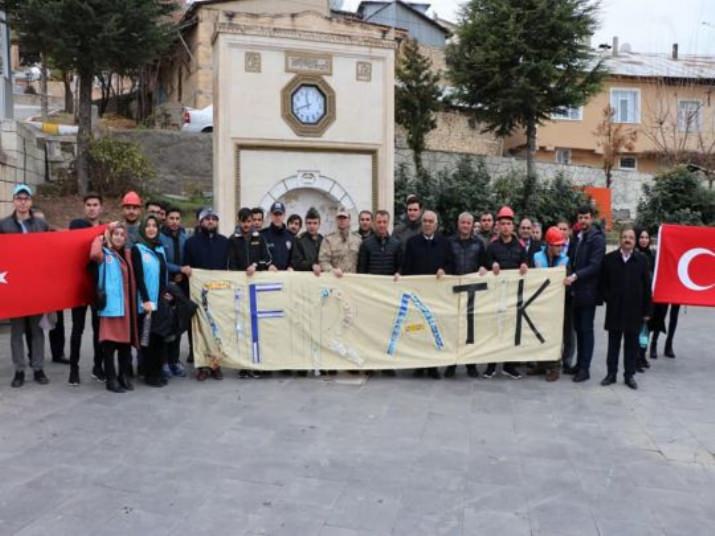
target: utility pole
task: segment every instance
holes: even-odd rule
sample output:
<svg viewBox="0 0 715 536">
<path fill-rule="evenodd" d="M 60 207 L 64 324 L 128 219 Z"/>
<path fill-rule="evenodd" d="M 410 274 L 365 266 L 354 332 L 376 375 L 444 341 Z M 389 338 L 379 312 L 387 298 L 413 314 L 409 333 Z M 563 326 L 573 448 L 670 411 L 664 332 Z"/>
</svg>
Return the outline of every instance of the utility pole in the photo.
<svg viewBox="0 0 715 536">
<path fill-rule="evenodd" d="M 10 30 L 5 12 L 0 10 L 0 119 L 11 119 L 14 117 L 13 106 L 13 93 L 12 70 L 10 55 L 11 48 L 10 39 Z"/>
</svg>

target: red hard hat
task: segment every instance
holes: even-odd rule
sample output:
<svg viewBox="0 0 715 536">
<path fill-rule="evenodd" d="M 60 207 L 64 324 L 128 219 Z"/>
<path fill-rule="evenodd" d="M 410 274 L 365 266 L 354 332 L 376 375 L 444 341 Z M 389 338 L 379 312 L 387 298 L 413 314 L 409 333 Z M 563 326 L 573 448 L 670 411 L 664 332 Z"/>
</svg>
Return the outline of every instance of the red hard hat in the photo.
<svg viewBox="0 0 715 536">
<path fill-rule="evenodd" d="M 129 192 L 125 194 L 122 200 L 122 206 L 137 206 L 142 207 L 142 202 L 140 197 L 137 193 L 133 191 L 129 191 Z"/>
<path fill-rule="evenodd" d="M 552 225 L 547 231 L 545 235 L 545 239 L 547 244 L 551 246 L 560 246 L 565 244 L 566 240 L 563 232 L 556 227 Z"/>
<path fill-rule="evenodd" d="M 511 219 L 513 220 L 515 216 L 514 211 L 508 206 L 504 206 L 498 211 L 496 220 L 503 219 L 507 219 L 505 218 Z"/>
</svg>

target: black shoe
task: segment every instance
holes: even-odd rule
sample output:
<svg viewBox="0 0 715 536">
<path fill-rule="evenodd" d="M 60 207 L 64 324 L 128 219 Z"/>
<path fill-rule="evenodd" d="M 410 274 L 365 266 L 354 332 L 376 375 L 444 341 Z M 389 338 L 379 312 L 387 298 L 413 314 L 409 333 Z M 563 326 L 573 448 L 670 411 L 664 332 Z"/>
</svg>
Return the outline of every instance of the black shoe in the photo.
<svg viewBox="0 0 715 536">
<path fill-rule="evenodd" d="M 134 387 L 131 381 L 124 375 L 120 375 L 117 380 L 120 386 L 126 391 L 133 391 Z"/>
<path fill-rule="evenodd" d="M 424 375 L 424 369 L 420 368 L 414 370 L 413 375 L 415 377 L 423 377 Z"/>
<path fill-rule="evenodd" d="M 57 357 L 53 357 L 52 360 L 53 363 L 64 364 L 70 364 L 70 360 L 64 356 L 61 356 Z"/>
<path fill-rule="evenodd" d="M 562 370 L 565 375 L 574 375 L 578 372 L 578 368 L 575 366 L 564 366 Z"/>
<path fill-rule="evenodd" d="M 34 381 L 41 385 L 45 385 L 49 384 L 49 380 L 42 369 L 39 369 L 34 371 Z"/>
<path fill-rule="evenodd" d="M 496 364 L 490 363 L 487 368 L 483 374 L 484 378 L 489 379 L 491 379 L 494 375 L 496 371 Z"/>
<path fill-rule="evenodd" d="M 657 344 L 653 340 L 650 345 L 649 357 L 654 360 L 658 358 L 657 349 Z"/>
<path fill-rule="evenodd" d="M 305 370 L 299 370 L 297 371 L 296 372 L 296 376 L 299 377 L 307 377 L 307 371 Z M 259 376 L 260 378 L 260 375 Z"/>
<path fill-rule="evenodd" d="M 580 370 L 574 375 L 574 376 L 572 380 L 573 382 L 578 383 L 586 381 L 590 379 L 590 375 L 588 371 Z"/>
<path fill-rule="evenodd" d="M 441 377 L 440 373 L 438 368 L 434 367 L 430 367 L 427 371 L 428 376 L 433 379 L 439 380 Z"/>
<path fill-rule="evenodd" d="M 608 386 L 613 384 L 616 383 L 616 376 L 612 374 L 608 374 L 601 382 L 601 386 Z"/>
<path fill-rule="evenodd" d="M 116 393 L 125 393 L 125 390 L 119 383 L 116 379 L 111 379 L 113 380 L 107 380 L 106 383 L 106 389 L 111 392 Z"/>
<path fill-rule="evenodd" d="M 386 369 L 381 371 L 383 376 L 391 377 L 395 377 L 396 375 L 396 371 L 393 369 Z"/>
<path fill-rule="evenodd" d="M 147 386 L 161 388 L 159 387 L 164 387 L 165 384 L 158 378 L 155 378 L 145 377 L 145 383 Z"/>
<path fill-rule="evenodd" d="M 638 361 L 635 366 L 635 369 L 637 373 L 645 373 L 645 369 Z"/>
<path fill-rule="evenodd" d="M 466 366 L 467 373 L 468 377 L 473 378 L 477 378 L 479 377 L 479 373 L 476 365 L 472 364 Z"/>
<path fill-rule="evenodd" d="M 503 365 L 502 374 L 507 376 L 513 379 L 521 379 L 522 377 L 515 365 L 507 363 Z"/>
<path fill-rule="evenodd" d="M 77 366 L 72 366 L 70 372 L 68 381 L 69 385 L 74 386 L 79 386 L 80 384 L 79 370 Z"/>
<path fill-rule="evenodd" d="M 244 369 L 242 369 L 238 371 L 238 377 L 241 379 L 248 379 L 250 378 L 249 371 Z"/>
<path fill-rule="evenodd" d="M 11 383 L 11 387 L 16 388 L 22 387 L 25 381 L 25 375 L 24 371 L 16 371 L 13 379 Z"/>
<path fill-rule="evenodd" d="M 445 368 L 444 375 L 445 378 L 451 378 L 455 376 L 456 370 L 456 365 L 452 365 Z"/>
<path fill-rule="evenodd" d="M 641 359 L 640 357 L 640 364 L 643 368 L 648 369 L 650 368 L 650 365 L 646 357 L 644 355 Z"/>
<path fill-rule="evenodd" d="M 91 376 L 97 381 L 100 382 L 106 382 L 106 376 L 102 368 L 96 365 L 95 365 L 92 370 Z"/>
<path fill-rule="evenodd" d="M 625 385 L 634 390 L 638 390 L 638 386 L 637 383 L 633 377 L 629 377 L 624 380 Z"/>
<path fill-rule="evenodd" d="M 666 346 L 664 353 L 665 356 L 669 358 L 675 358 L 676 356 L 674 353 L 672 346 Z"/>
</svg>

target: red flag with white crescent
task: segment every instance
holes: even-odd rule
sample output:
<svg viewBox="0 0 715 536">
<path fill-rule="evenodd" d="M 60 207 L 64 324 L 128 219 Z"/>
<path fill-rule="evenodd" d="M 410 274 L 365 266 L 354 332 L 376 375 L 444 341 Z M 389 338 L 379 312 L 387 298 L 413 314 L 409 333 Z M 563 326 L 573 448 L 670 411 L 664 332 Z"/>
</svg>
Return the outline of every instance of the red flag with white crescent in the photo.
<svg viewBox="0 0 715 536">
<path fill-rule="evenodd" d="M 662 224 L 659 231 L 657 261 L 653 281 L 653 302 L 703 306 L 715 306 L 715 228 Z"/>
<path fill-rule="evenodd" d="M 5 319 L 58 311 L 93 302 L 95 284 L 88 269 L 90 247 L 94 238 L 103 232 L 105 226 L 78 230 L 22 234 L 0 234 L 0 319 Z"/>
</svg>

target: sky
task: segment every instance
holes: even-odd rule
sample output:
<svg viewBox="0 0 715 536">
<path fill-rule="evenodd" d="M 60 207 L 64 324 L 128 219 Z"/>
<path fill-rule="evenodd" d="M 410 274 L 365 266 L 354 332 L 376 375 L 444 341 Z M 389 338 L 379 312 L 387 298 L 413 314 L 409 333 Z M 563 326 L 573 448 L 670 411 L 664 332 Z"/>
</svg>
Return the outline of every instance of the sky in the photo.
<svg viewBox="0 0 715 536">
<path fill-rule="evenodd" d="M 618 36 L 621 44 L 628 43 L 634 52 L 655 52 L 670 53 L 673 43 L 677 42 L 681 54 L 715 55 L 715 0 L 601 0 L 601 27 L 594 36 L 593 45 L 612 42 L 612 36 Z M 463 0 L 419 0 L 431 3 L 433 8 L 441 18 L 456 20 L 456 14 Z M 344 9 L 355 10 L 361 0 L 344 0 Z"/>
</svg>

